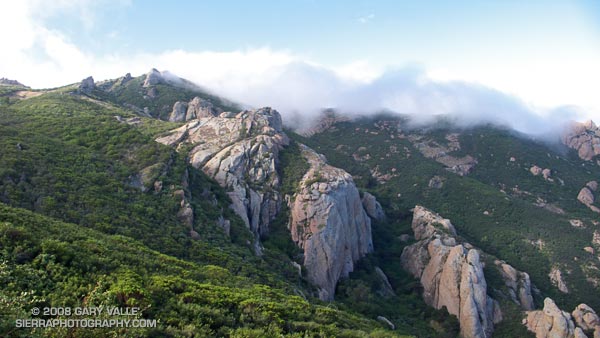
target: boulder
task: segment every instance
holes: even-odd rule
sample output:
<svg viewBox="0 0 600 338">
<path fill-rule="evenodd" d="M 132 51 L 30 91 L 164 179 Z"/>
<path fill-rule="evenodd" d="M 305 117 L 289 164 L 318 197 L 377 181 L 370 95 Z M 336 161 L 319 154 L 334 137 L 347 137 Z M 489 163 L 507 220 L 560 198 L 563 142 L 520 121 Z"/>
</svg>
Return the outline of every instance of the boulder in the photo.
<svg viewBox="0 0 600 338">
<path fill-rule="evenodd" d="M 591 190 L 586 186 L 581 189 L 577 197 L 577 200 L 584 204 L 588 206 L 594 203 L 595 199 L 593 194 Z"/>
<path fill-rule="evenodd" d="M 381 205 L 374 196 L 367 192 L 364 192 L 363 196 L 362 201 L 363 206 L 368 215 L 374 220 L 381 221 L 385 219 L 385 214 Z"/>
<path fill-rule="evenodd" d="M 600 326 L 600 318 L 592 308 L 587 305 L 582 303 L 576 307 L 576 308 L 572 313 L 573 318 L 577 326 L 586 331 L 590 331 L 595 329 Z"/>
<path fill-rule="evenodd" d="M 381 286 L 378 292 L 382 297 L 387 298 L 395 296 L 395 293 L 387 277 L 383 271 L 378 267 L 375 267 L 375 271 L 378 278 Z"/>
<path fill-rule="evenodd" d="M 536 165 L 534 165 L 529 169 L 531 173 L 535 176 L 542 174 L 542 168 L 541 168 Z"/>
</svg>

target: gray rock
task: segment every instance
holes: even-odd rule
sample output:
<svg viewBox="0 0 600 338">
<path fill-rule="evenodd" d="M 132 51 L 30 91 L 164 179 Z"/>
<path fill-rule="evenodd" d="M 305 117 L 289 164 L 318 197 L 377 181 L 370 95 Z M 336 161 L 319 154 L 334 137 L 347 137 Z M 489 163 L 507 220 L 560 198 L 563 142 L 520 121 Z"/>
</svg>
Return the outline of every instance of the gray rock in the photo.
<svg viewBox="0 0 600 338">
<path fill-rule="evenodd" d="M 147 87 L 155 85 L 160 83 L 164 81 L 162 74 L 157 70 L 153 68 L 150 72 L 146 74 L 146 77 L 144 82 L 143 87 Z"/>
<path fill-rule="evenodd" d="M 442 188 L 444 183 L 444 179 L 440 176 L 438 176 L 436 175 L 431 178 L 428 184 L 429 187 L 432 188 L 436 189 L 440 189 Z"/>
<path fill-rule="evenodd" d="M 374 196 L 367 192 L 364 192 L 363 196 L 362 201 L 363 206 L 368 215 L 374 220 L 381 221 L 385 219 L 385 214 L 381 205 Z"/>
<path fill-rule="evenodd" d="M 395 293 L 387 277 L 383 271 L 378 267 L 375 267 L 375 272 L 380 282 L 381 287 L 378 291 L 378 292 L 382 297 L 387 298 L 395 296 Z"/>
<path fill-rule="evenodd" d="M 377 316 L 377 320 L 387 325 L 391 330 L 395 330 L 395 325 L 385 317 L 383 316 Z"/>
<path fill-rule="evenodd" d="M 214 106 L 210 101 L 203 99 L 199 97 L 194 97 L 188 104 L 185 120 L 187 121 L 198 118 L 212 117 L 219 116 L 222 111 Z"/>
<path fill-rule="evenodd" d="M 169 121 L 174 122 L 181 122 L 186 121 L 186 115 L 188 108 L 188 104 L 185 102 L 181 101 L 177 101 L 173 106 L 172 112 L 170 113 L 169 117 Z"/>
<path fill-rule="evenodd" d="M 85 94 L 89 94 L 95 89 L 95 85 L 94 80 L 92 76 L 90 76 L 82 80 L 82 81 L 78 88 L 78 92 Z"/>
</svg>

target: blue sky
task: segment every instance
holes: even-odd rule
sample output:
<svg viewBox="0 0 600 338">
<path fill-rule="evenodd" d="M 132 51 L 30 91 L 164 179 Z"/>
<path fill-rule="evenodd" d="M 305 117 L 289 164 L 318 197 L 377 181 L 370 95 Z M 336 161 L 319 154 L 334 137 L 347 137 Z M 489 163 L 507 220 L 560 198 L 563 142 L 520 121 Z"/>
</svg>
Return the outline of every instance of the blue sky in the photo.
<svg viewBox="0 0 600 338">
<path fill-rule="evenodd" d="M 77 81 L 88 75 L 103 79 L 119 76 L 126 72 L 138 75 L 153 67 L 186 77 L 219 93 L 257 105 L 268 104 L 272 98 L 268 95 L 269 88 L 294 80 L 293 90 L 278 92 L 296 103 L 283 108 L 300 111 L 326 105 L 338 105 L 343 98 L 334 90 L 322 88 L 328 95 L 316 95 L 309 87 L 317 87 L 327 79 L 334 85 L 343 88 L 371 84 L 390 74 L 418 68 L 419 74 L 412 85 L 419 86 L 425 81 L 443 85 L 454 80 L 501 91 L 538 114 L 544 115 L 566 105 L 577 106 L 581 114 L 600 119 L 600 101 L 596 98 L 600 82 L 600 1 L 533 1 L 322 1 L 302 0 L 280 1 L 218 1 L 36 0 L 0 1 L 0 30 L 3 35 L 3 52 L 0 56 L 0 76 L 16 78 L 35 87 L 49 87 Z M 300 102 L 313 102 L 305 107 Z"/>
</svg>

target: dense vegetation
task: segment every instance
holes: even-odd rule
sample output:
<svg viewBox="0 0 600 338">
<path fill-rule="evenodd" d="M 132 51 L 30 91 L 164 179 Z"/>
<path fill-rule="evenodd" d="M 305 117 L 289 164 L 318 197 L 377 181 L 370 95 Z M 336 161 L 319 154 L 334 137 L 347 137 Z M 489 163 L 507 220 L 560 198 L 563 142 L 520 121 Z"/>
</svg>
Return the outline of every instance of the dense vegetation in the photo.
<svg viewBox="0 0 600 338">
<path fill-rule="evenodd" d="M 0 335 L 29 337 L 36 336 L 62 337 L 130 336 L 185 337 L 219 336 L 232 337 L 384 337 L 397 336 L 374 319 L 307 298 L 311 289 L 291 264 L 295 248 L 288 237 L 280 236 L 283 242 L 267 240 L 265 253 L 261 258 L 253 254 L 253 237 L 229 207 L 230 202 L 225 191 L 214 181 L 188 165 L 186 159 L 172 149 L 154 142 L 154 136 L 174 125 L 146 117 L 131 125 L 117 120 L 114 116 L 133 117 L 132 112 L 94 97 L 70 93 L 73 87 L 0 107 L 0 281 Z M 15 319 L 32 318 L 31 308 L 49 306 L 89 307 L 98 305 L 142 308 L 141 318 L 157 319 L 157 327 L 150 329 L 16 329 Z M 189 228 L 178 219 L 179 201 L 174 195 L 183 189 L 194 209 L 194 229 L 198 236 L 193 240 Z M 231 220 L 231 230 L 228 237 L 218 223 L 219 218 Z M 283 155 L 285 177 L 297 177 Z"/>
<path fill-rule="evenodd" d="M 82 94 L 74 84 L 26 100 L 6 99 L 16 88 L 0 91 L 0 323 L 0 336 L 36 336 L 277 337 L 389 337 L 404 333 L 427 337 L 457 337 L 459 330 L 457 319 L 443 310 L 428 308 L 421 299 L 419 283 L 401 268 L 400 256 L 407 243 L 400 240 L 400 234 L 410 234 L 411 208 L 419 203 L 452 220 L 462 238 L 486 251 L 486 275 L 490 289 L 502 303 L 504 320 L 496 329 L 496 337 L 524 337 L 529 334 L 521 324 L 522 312 L 502 297 L 503 280 L 491 266 L 497 257 L 528 273 L 541 294 L 551 296 L 562 309 L 572 309 L 581 301 L 600 309 L 600 298 L 586 279 L 600 279 L 596 258 L 581 249 L 590 244 L 597 215 L 575 200 L 581 186 L 600 176 L 600 167 L 580 160 L 572 151 L 489 126 L 460 130 L 460 149 L 450 153 L 454 156 L 472 155 L 478 163 L 469 175 L 462 177 L 447 171 L 442 164 L 423 156 L 407 138 L 408 134 L 445 145 L 447 133 L 456 132 L 448 122 L 427 130 L 408 130 L 405 118 L 385 116 L 340 123 L 309 138 L 286 131 L 294 140 L 279 154 L 277 166 L 283 195 L 293 195 L 308 166 L 299 149 L 299 141 L 326 155 L 331 164 L 349 171 L 360 189 L 376 195 L 388 217 L 372 224 L 375 252 L 361 260 L 350 277 L 339 282 L 335 302 L 325 304 L 311 297 L 316 292 L 293 263 L 302 263 L 302 252 L 291 240 L 288 229 L 289 211 L 285 203 L 263 240 L 264 256 L 254 255 L 253 236 L 231 209 L 226 191 L 200 171 L 188 165 L 184 154 L 154 141 L 155 136 L 181 125 L 139 115 L 146 106 L 151 116 L 165 120 L 176 100 L 190 101 L 195 95 L 208 99 L 223 110 L 238 110 L 237 106 L 193 87 L 163 83 L 143 88 L 144 76 L 126 81 L 122 78 L 101 83 L 91 93 Z M 142 307 L 141 317 L 158 320 L 156 329 L 15 329 L 14 319 L 31 318 L 30 309 L 35 306 L 98 306 Z M 562 268 L 571 294 L 560 293 L 547 276 L 553 266 Z M 191 228 L 178 218 L 181 191 L 195 211 Z M 381 268 L 388 277 L 396 295 L 384 295 L 375 268 Z M 553 182 L 528 172 L 532 165 L 552 169 Z M 383 315 L 395 325 L 395 333 L 373 319 Z M 588 227 L 574 229 L 568 222 L 580 218 Z M 432 177 L 439 176 L 443 186 L 439 189 L 428 185 Z M 224 218 L 232 222 L 229 235 L 219 224 Z M 383 181 L 374 177 L 389 174 Z"/>
<path fill-rule="evenodd" d="M 462 237 L 491 254 L 530 274 L 533 282 L 543 294 L 552 297 L 561 308 L 572 309 L 582 301 L 595 308 L 600 307 L 600 298 L 589 294 L 594 287 L 587 279 L 599 277 L 595 256 L 582 250 L 591 244 L 596 215 L 576 200 L 578 191 L 589 181 L 600 177 L 600 168 L 592 163 L 585 163 L 574 154 L 556 144 L 547 144 L 495 127 L 485 126 L 466 130 L 450 129 L 446 126 L 424 130 L 409 130 L 403 118 L 382 116 L 338 123 L 332 128 L 308 138 L 292 134 L 293 138 L 304 143 L 325 154 L 331 164 L 345 169 L 353 175 L 358 186 L 376 195 L 388 214 L 389 224 L 373 227 L 375 247 L 386 249 L 375 253 L 382 258 L 378 261 L 396 288 L 404 288 L 410 282 L 395 276 L 403 276 L 398 259 L 405 244 L 398 239 L 400 233 L 412 234 L 410 227 L 410 209 L 418 204 L 431 208 L 453 222 Z M 411 134 L 443 144 L 447 143 L 445 136 L 451 132 L 459 132 L 461 149 L 450 154 L 457 157 L 468 154 L 476 158 L 478 163 L 469 175 L 462 177 L 447 171 L 443 165 L 423 156 L 405 135 Z M 569 294 L 561 293 L 550 281 L 548 275 L 552 266 L 560 267 L 569 286 Z M 534 165 L 552 169 L 553 182 L 531 174 L 528 169 Z M 389 180 L 378 183 L 371 172 L 375 167 L 382 174 L 391 174 Z M 439 190 L 429 186 L 429 180 L 435 176 L 441 177 L 444 186 Z M 569 224 L 569 219 L 581 219 L 587 228 L 574 228 Z M 559 207 L 562 211 L 551 211 L 537 205 L 541 199 L 545 204 Z M 511 332 L 517 325 L 499 332 Z M 346 137 L 353 134 L 361 136 Z"/>
</svg>

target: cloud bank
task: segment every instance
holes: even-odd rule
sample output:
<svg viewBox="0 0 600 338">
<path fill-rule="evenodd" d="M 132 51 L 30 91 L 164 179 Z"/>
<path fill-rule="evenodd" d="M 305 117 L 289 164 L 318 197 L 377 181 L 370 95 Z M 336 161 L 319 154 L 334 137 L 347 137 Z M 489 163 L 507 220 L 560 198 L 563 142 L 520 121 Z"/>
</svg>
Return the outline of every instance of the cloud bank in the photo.
<svg viewBox="0 0 600 338">
<path fill-rule="evenodd" d="M 526 103 L 518 98 L 478 84 L 456 81 L 435 81 L 429 77 L 426 70 L 418 66 L 407 66 L 400 68 L 381 70 L 362 59 L 343 65 L 328 67 L 288 51 L 260 48 L 228 52 L 173 50 L 160 53 L 133 53 L 129 55 L 94 55 L 83 50 L 61 33 L 45 27 L 38 11 L 41 2 L 14 2 L 10 11 L 0 10 L 0 31 L 14 33 L 8 35 L 4 50 L 0 55 L 0 76 L 16 79 L 33 87 L 51 87 L 76 82 L 89 75 L 99 80 L 119 77 L 128 72 L 138 76 L 153 67 L 176 74 L 229 99 L 255 107 L 271 106 L 279 110 L 287 120 L 300 116 L 304 122 L 310 121 L 324 108 L 333 108 L 349 114 L 367 114 L 384 110 L 411 115 L 416 122 L 427 123 L 437 115 L 448 115 L 463 126 L 487 123 L 506 125 L 519 131 L 534 134 L 546 133 L 556 129 L 568 120 L 590 117 L 574 107 L 561 107 L 554 109 L 542 109 Z M 43 9 L 48 13 L 60 10 L 71 10 L 88 16 L 91 4 L 74 6 L 67 1 L 53 2 L 54 7 Z"/>
</svg>

